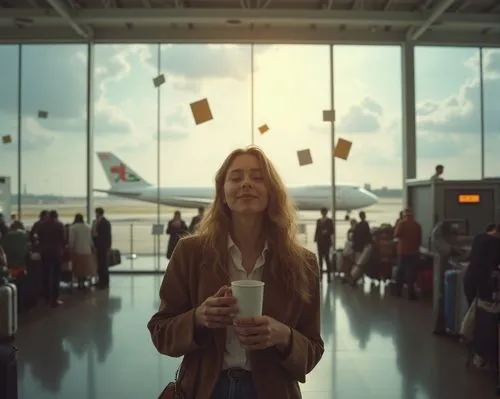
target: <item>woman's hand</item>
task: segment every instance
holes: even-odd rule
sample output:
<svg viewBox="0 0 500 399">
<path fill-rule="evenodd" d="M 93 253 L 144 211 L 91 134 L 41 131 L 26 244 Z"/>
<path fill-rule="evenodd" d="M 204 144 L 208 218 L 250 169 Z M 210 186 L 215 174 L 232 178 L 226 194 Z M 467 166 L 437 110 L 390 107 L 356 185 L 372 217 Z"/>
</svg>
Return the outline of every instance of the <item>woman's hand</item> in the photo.
<svg viewBox="0 0 500 399">
<path fill-rule="evenodd" d="M 245 349 L 252 350 L 264 349 L 275 346 L 281 351 L 285 351 L 290 342 L 291 336 L 291 329 L 286 325 L 268 316 L 259 316 L 261 317 L 239 318 L 235 319 L 234 324 L 234 328 L 239 341 Z"/>
<path fill-rule="evenodd" d="M 234 318 L 238 312 L 237 300 L 232 296 L 230 287 L 226 286 L 223 286 L 212 296 L 206 299 L 196 310 L 195 315 L 196 325 L 200 327 L 215 328 L 223 328 L 232 325 Z"/>
</svg>

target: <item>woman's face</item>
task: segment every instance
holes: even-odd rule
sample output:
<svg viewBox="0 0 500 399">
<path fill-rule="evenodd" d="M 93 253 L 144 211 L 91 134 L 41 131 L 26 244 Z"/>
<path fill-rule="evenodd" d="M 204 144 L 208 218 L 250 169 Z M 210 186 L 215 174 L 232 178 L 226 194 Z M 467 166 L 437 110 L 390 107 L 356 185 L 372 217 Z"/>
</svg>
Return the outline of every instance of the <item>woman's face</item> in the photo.
<svg viewBox="0 0 500 399">
<path fill-rule="evenodd" d="M 260 213 L 266 210 L 268 205 L 269 197 L 268 191 L 264 179 L 264 175 L 259 164 L 258 160 L 255 156 L 247 154 L 243 154 L 236 157 L 229 168 L 226 177 L 224 185 L 224 197 L 225 201 L 232 212 L 245 214 L 246 213 Z"/>
</svg>

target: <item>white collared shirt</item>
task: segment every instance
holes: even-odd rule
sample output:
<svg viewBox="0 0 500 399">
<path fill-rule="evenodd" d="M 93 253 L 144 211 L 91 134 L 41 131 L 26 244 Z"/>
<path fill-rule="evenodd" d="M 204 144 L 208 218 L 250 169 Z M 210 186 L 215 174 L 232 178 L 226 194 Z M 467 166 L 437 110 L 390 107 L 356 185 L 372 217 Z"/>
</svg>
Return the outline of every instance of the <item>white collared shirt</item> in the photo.
<svg viewBox="0 0 500 399">
<path fill-rule="evenodd" d="M 266 241 L 263 251 L 257 259 L 252 272 L 248 274 L 244 268 L 242 262 L 242 255 L 240 250 L 236 245 L 230 236 L 228 236 L 228 244 L 229 262 L 228 266 L 229 270 L 229 274 L 231 281 L 242 280 L 261 280 L 263 268 L 265 261 L 265 256 L 268 246 Z M 251 369 L 249 362 L 247 360 L 246 351 L 242 347 L 236 337 L 232 326 L 227 327 L 226 345 L 223 365 L 223 369 L 234 368 L 242 368 L 247 370 Z"/>
</svg>

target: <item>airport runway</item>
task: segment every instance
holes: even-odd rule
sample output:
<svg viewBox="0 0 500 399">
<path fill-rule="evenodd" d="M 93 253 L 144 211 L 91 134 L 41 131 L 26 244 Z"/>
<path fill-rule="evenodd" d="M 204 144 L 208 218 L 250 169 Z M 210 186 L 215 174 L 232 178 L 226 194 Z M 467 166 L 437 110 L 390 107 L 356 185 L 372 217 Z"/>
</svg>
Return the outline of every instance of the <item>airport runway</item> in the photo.
<svg viewBox="0 0 500 399">
<path fill-rule="evenodd" d="M 152 227 L 157 221 L 157 205 L 128 200 L 102 200 L 94 202 L 94 206 L 104 206 L 106 215 L 112 224 L 113 238 L 113 247 L 120 250 L 124 254 L 135 253 L 139 255 L 155 255 L 156 240 L 152 233 Z M 56 209 L 59 213 L 62 223 L 72 223 L 75 213 L 85 213 L 86 205 L 83 201 L 68 201 L 64 203 L 27 204 L 23 206 L 23 221 L 28 228 L 35 221 L 41 209 Z M 402 206 L 402 199 L 394 198 L 381 199 L 379 203 L 366 209 L 368 220 L 373 227 L 382 223 L 394 223 Z M 313 240 L 315 225 L 315 221 L 319 216 L 319 212 L 308 211 L 299 213 L 302 223 L 305 227 L 306 234 L 301 234 L 300 239 L 309 249 L 314 250 Z M 342 247 L 345 241 L 349 223 L 344 220 L 345 212 L 338 212 L 336 227 L 336 247 Z M 172 216 L 175 208 L 160 206 L 160 223 L 165 225 Z M 181 209 L 182 216 L 188 224 L 197 211 L 193 209 Z M 168 236 L 161 235 L 159 247 L 161 254 L 166 251 Z M 353 211 L 350 216 L 358 219 L 358 211 Z"/>
<path fill-rule="evenodd" d="M 113 246 L 125 254 L 130 253 L 135 253 L 139 255 L 150 255 L 155 253 L 155 238 L 152 234 L 152 227 L 156 222 L 156 214 L 147 215 L 119 214 L 109 214 L 109 218 L 112 223 L 113 233 Z M 394 223 L 402 207 L 402 199 L 382 199 L 378 204 L 366 209 L 367 217 L 372 227 L 383 223 Z M 314 251 L 314 245 L 313 241 L 315 225 L 315 221 L 319 216 L 319 212 L 300 212 L 301 219 L 306 227 L 306 234 L 301 235 L 301 239 L 305 246 Z M 349 223 L 343 219 L 345 212 L 337 213 L 336 234 L 336 247 L 342 247 L 346 239 L 346 234 L 349 227 Z M 183 218 L 189 224 L 192 217 L 196 214 L 195 210 L 188 209 L 181 210 Z M 160 238 L 160 250 L 163 254 L 166 251 L 168 236 L 162 235 Z M 163 218 L 160 222 L 166 225 L 167 221 L 172 215 L 162 214 Z M 358 219 L 357 211 L 351 213 L 351 217 Z"/>
</svg>

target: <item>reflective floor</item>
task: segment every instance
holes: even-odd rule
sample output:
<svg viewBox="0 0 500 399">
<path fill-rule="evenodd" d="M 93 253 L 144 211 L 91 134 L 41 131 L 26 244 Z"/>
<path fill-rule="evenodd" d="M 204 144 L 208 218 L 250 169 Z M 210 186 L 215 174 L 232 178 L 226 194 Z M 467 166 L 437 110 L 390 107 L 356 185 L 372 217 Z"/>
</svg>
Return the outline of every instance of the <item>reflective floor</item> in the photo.
<svg viewBox="0 0 500 399">
<path fill-rule="evenodd" d="M 82 294 L 75 291 L 60 309 L 36 309 L 22 318 L 17 340 L 19 350 L 21 399 L 72 399 L 141 399 L 156 398 L 166 383 L 172 379 L 179 361 L 158 355 L 151 343 L 145 324 L 158 306 L 157 293 L 162 276 L 136 276 L 114 275 L 110 292 Z M 335 283 L 330 286 L 324 285 L 323 300 L 323 334 L 326 349 L 323 359 L 302 387 L 304 399 L 343 399 L 372 398 L 397 399 L 494 398 L 494 380 L 491 376 L 465 369 L 465 350 L 452 339 L 434 337 L 430 332 L 430 305 L 424 302 L 409 302 L 392 298 L 378 288 L 372 289 L 367 282 L 364 289 L 354 289 Z"/>
</svg>

